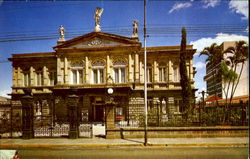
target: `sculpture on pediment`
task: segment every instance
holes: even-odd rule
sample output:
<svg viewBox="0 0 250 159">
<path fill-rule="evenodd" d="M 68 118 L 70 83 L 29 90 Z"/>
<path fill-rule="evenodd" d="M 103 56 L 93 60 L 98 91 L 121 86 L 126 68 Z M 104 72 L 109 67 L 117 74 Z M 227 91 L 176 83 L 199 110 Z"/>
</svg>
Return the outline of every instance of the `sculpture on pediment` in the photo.
<svg viewBox="0 0 250 159">
<path fill-rule="evenodd" d="M 133 27 L 133 32 L 132 37 L 138 37 L 138 21 L 136 20 L 134 20 Z"/>
<path fill-rule="evenodd" d="M 95 11 L 94 20 L 95 18 L 95 32 L 97 32 L 101 31 L 100 24 L 100 18 L 102 14 L 104 9 L 99 7 L 97 7 Z"/>
<path fill-rule="evenodd" d="M 59 31 L 60 34 L 59 41 L 65 41 L 65 30 L 63 26 L 61 24 Z"/>
</svg>

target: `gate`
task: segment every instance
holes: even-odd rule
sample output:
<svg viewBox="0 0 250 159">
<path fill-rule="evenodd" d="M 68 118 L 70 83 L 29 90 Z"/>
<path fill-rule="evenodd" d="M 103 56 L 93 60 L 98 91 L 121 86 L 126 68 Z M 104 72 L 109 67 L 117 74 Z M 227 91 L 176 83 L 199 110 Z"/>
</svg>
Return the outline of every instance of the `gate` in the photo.
<svg viewBox="0 0 250 159">
<path fill-rule="evenodd" d="M 67 123 L 62 123 L 60 124 L 56 122 L 53 122 L 53 116 L 35 116 L 34 119 L 34 137 L 67 137 L 69 132 L 69 124 Z"/>
<path fill-rule="evenodd" d="M 63 118 L 57 119 L 57 117 L 55 111 L 56 111 L 55 108 L 53 101 L 54 100 L 50 100 L 42 99 L 43 100 L 38 100 L 35 102 L 34 111 L 33 127 L 34 133 L 33 131 L 34 137 L 68 137 L 69 129 L 70 127 L 68 122 L 67 121 L 67 115 L 64 115 L 64 120 L 60 120 Z"/>
</svg>

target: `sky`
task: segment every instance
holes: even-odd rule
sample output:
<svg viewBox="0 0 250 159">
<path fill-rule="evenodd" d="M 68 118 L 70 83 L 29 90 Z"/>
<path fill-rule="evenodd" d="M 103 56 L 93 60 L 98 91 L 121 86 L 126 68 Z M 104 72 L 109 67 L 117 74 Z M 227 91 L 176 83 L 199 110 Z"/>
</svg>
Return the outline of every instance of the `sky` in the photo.
<svg viewBox="0 0 250 159">
<path fill-rule="evenodd" d="M 94 31 L 94 11 L 96 7 L 100 7 L 104 9 L 101 19 L 101 31 L 129 37 L 132 35 L 132 24 L 134 20 L 139 20 L 139 38 L 143 45 L 143 0 L 129 0 L 125 1 L 117 0 L 108 0 L 56 1 L 32 1 L 28 0 L 24 1 L 6 1 L 0 0 L 0 96 L 10 97 L 6 94 L 11 93 L 12 79 L 12 70 L 11 63 L 6 60 L 14 54 L 23 53 L 48 52 L 53 51 L 52 47 L 55 46 L 59 37 L 59 26 L 62 24 L 66 31 L 65 35 L 66 40 Z M 181 28 L 185 27 L 187 31 L 187 44 L 192 44 L 197 51 L 194 55 L 193 63 L 196 68 L 197 72 L 195 76 L 195 86 L 198 90 L 196 96 L 200 96 L 199 92 L 206 89 L 206 84 L 203 79 L 205 72 L 205 56 L 199 56 L 199 52 L 205 47 L 209 46 L 215 42 L 220 45 L 224 41 L 233 41 L 244 40 L 248 42 L 249 31 L 249 20 L 248 13 L 249 5 L 247 0 L 180 0 L 176 1 L 172 0 L 147 0 L 147 13 L 146 20 L 148 37 L 147 40 L 147 46 L 169 46 L 180 45 L 181 39 Z"/>
</svg>

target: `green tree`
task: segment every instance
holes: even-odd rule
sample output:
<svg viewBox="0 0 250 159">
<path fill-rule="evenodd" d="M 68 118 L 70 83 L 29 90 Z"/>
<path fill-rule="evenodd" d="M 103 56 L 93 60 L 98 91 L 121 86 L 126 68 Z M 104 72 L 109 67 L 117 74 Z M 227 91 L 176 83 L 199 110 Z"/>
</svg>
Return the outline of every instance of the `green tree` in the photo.
<svg viewBox="0 0 250 159">
<path fill-rule="evenodd" d="M 182 89 L 182 102 L 184 109 L 183 116 L 184 114 L 184 119 L 187 120 L 188 116 L 191 111 L 192 105 L 191 107 L 192 95 L 192 91 L 190 82 L 189 78 L 187 74 L 187 68 L 186 63 L 187 59 L 186 42 L 186 29 L 184 28 L 182 28 L 182 38 L 181 42 L 180 59 L 180 66 L 179 64 L 180 72 L 180 78 L 181 76 L 180 82 Z"/>
<path fill-rule="evenodd" d="M 221 46 L 220 46 L 215 43 L 211 44 L 211 46 L 207 47 L 206 47 L 200 52 L 199 56 L 203 55 L 207 56 L 206 62 L 208 67 L 209 65 L 212 68 L 211 71 L 213 79 L 213 83 L 215 87 L 215 90 L 216 104 L 218 107 L 218 94 L 217 96 L 218 91 L 216 86 L 215 85 L 220 77 L 219 71 L 220 65 L 220 63 L 223 58 L 223 54 Z"/>
<path fill-rule="evenodd" d="M 223 89 L 226 99 L 226 108 L 230 108 L 229 109 L 228 115 L 230 115 L 230 109 L 232 102 L 233 97 L 238 86 L 242 73 L 246 60 L 247 62 L 248 56 L 248 46 L 246 42 L 244 41 L 239 41 L 235 43 L 235 47 L 231 47 L 227 48 L 224 52 L 225 57 L 226 57 L 222 63 L 221 67 L 223 83 Z M 237 73 L 237 70 L 239 70 L 239 73 Z M 229 99 L 229 104 L 228 101 L 228 97 Z"/>
</svg>

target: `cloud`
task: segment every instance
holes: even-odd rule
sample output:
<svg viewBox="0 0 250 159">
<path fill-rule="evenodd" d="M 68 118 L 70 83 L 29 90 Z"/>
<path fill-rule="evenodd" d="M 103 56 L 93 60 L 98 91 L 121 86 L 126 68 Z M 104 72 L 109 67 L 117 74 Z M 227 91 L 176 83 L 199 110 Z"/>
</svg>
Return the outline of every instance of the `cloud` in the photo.
<svg viewBox="0 0 250 159">
<path fill-rule="evenodd" d="M 194 48 L 198 50 L 197 51 L 198 53 L 202 51 L 205 47 L 209 46 L 213 43 L 217 43 L 219 46 L 222 42 L 227 41 L 236 41 L 243 40 L 248 42 L 248 36 L 238 35 L 234 34 L 230 34 L 218 33 L 215 38 L 207 37 L 209 38 L 202 38 L 195 41 L 191 41 L 190 44 L 193 45 Z M 196 54 L 197 56 L 197 53 Z"/>
<path fill-rule="evenodd" d="M 200 61 L 196 63 L 195 62 L 194 67 L 196 67 L 196 69 L 200 69 L 205 68 L 206 64 Z"/>
<path fill-rule="evenodd" d="M 5 97 L 11 98 L 9 97 L 11 96 L 6 95 L 11 93 L 11 90 L 0 90 L 0 96 Z"/>
<path fill-rule="evenodd" d="M 219 4 L 221 0 L 203 0 L 203 3 L 205 3 L 203 6 L 203 8 L 215 7 L 216 6 Z"/>
<path fill-rule="evenodd" d="M 236 0 L 231 0 L 229 3 L 229 7 L 230 9 L 238 14 L 240 14 L 244 16 L 241 18 L 247 20 L 248 18 L 248 14 L 249 4 L 248 0 L 240 0 L 242 1 Z"/>
<path fill-rule="evenodd" d="M 169 9 L 169 14 L 173 12 L 174 11 L 181 10 L 179 9 L 191 7 L 193 5 L 189 2 L 185 2 L 187 3 L 176 3 L 171 9 L 170 11 Z"/>
</svg>

